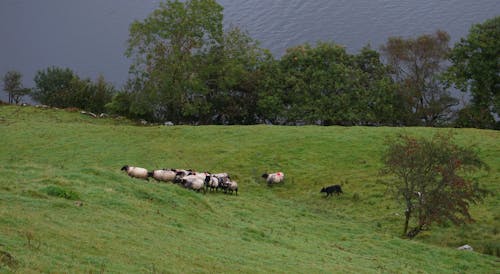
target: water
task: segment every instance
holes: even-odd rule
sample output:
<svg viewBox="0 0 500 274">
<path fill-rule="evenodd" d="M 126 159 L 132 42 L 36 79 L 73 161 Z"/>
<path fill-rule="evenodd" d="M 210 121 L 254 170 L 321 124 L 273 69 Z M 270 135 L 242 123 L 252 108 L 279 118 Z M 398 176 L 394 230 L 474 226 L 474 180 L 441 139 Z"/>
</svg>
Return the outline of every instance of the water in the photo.
<svg viewBox="0 0 500 274">
<path fill-rule="evenodd" d="M 355 53 L 369 42 L 373 48 L 377 49 L 391 36 L 411 37 L 441 29 L 447 31 L 450 35 L 453 43 L 466 36 L 472 24 L 480 23 L 487 19 L 500 15 L 500 2 L 496 0 L 418 0 L 268 0 L 220 0 L 219 3 L 224 6 L 225 24 L 239 26 L 247 30 L 252 37 L 260 41 L 262 46 L 271 50 L 276 57 L 280 57 L 287 48 L 308 42 L 312 44 L 318 41 L 332 41 L 346 46 L 348 52 Z M 0 76 L 13 68 L 23 73 L 25 87 L 34 87 L 33 79 L 36 71 L 53 65 L 72 68 L 78 75 L 95 79 L 100 74 L 119 87 L 125 82 L 130 62 L 123 54 L 125 50 L 129 24 L 136 19 L 143 19 L 158 6 L 158 1 L 130 0 L 45 0 L 0 0 Z"/>
</svg>

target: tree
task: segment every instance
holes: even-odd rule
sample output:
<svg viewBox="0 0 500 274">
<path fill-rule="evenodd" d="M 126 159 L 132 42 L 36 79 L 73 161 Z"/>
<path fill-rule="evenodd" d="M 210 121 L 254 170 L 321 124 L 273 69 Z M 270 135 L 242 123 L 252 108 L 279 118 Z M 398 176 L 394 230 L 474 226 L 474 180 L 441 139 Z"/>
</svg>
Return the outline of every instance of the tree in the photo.
<svg viewBox="0 0 500 274">
<path fill-rule="evenodd" d="M 263 84 L 258 105 L 266 120 L 281 123 L 320 123 L 324 125 L 336 124 L 349 125 L 392 123 L 395 116 L 393 109 L 395 97 L 393 82 L 387 75 L 387 67 L 380 62 L 379 54 L 366 46 L 359 55 L 352 55 L 347 53 L 344 47 L 330 42 L 320 42 L 314 47 L 307 44 L 289 48 L 279 62 L 266 67 L 267 78 L 261 83 Z"/>
<path fill-rule="evenodd" d="M 133 86 L 142 88 L 131 92 L 144 94 L 138 98 L 147 101 L 148 109 L 139 108 L 141 113 L 148 114 L 147 118 L 155 120 L 163 120 L 168 119 L 178 122 L 187 117 L 191 119 L 197 119 L 207 115 L 207 111 L 210 107 L 205 99 L 208 90 L 202 78 L 200 78 L 202 67 L 198 56 L 207 52 L 215 45 L 220 44 L 223 36 L 222 13 L 223 8 L 213 0 L 190 0 L 183 2 L 170 0 L 159 4 L 161 5 L 143 21 L 136 21 L 131 24 L 126 56 L 135 59 L 130 69 L 133 76 Z M 137 109 L 131 108 L 131 112 Z"/>
<path fill-rule="evenodd" d="M 111 101 L 112 97 L 115 92 L 114 88 L 111 84 L 107 83 L 102 75 L 98 77 L 95 83 L 88 79 L 80 79 L 73 71 L 68 68 L 49 67 L 45 70 L 38 71 L 35 77 L 35 88 L 32 93 L 33 98 L 43 104 L 61 108 L 68 107 L 74 107 L 94 112 L 104 112 L 106 104 Z"/>
<path fill-rule="evenodd" d="M 23 88 L 21 81 L 22 77 L 22 75 L 20 72 L 12 70 L 13 71 L 8 71 L 3 78 L 4 85 L 4 89 L 8 94 L 8 102 L 16 104 L 20 103 L 21 99 L 31 91 L 27 88 Z"/>
<path fill-rule="evenodd" d="M 360 81 L 363 89 L 363 93 L 358 100 L 358 107 L 362 110 L 363 114 L 362 118 L 363 124 L 394 125 L 400 124 L 399 118 L 401 115 L 399 106 L 401 105 L 401 98 L 397 93 L 396 85 L 389 75 L 389 67 L 382 63 L 380 53 L 370 47 L 370 45 L 366 45 L 357 55 L 353 55 L 355 64 L 362 72 L 360 76 Z"/>
<path fill-rule="evenodd" d="M 422 230 L 430 227 L 432 223 L 441 223 L 449 221 L 457 225 L 473 221 L 469 211 L 470 204 L 480 202 L 488 192 L 484 189 L 480 188 L 479 184 L 467 176 L 472 172 L 487 168 L 486 164 L 480 159 L 478 153 L 471 147 L 461 147 L 455 144 L 451 134 L 436 134 L 431 139 L 419 138 L 403 135 L 395 139 L 389 139 L 387 149 L 383 155 L 384 168 L 380 171 L 384 174 L 394 175 L 398 180 L 388 182 L 389 189 L 393 192 L 398 199 L 402 199 L 405 206 L 405 220 L 403 234 L 411 238 L 417 235 Z M 409 225 L 413 219 L 414 227 L 409 231 Z"/>
<path fill-rule="evenodd" d="M 448 45 L 450 37 L 445 31 L 438 31 L 432 35 L 423 35 L 416 38 L 405 39 L 401 37 L 390 37 L 385 45 L 381 47 L 382 52 L 392 69 L 392 74 L 394 79 L 399 85 L 399 92 L 404 104 L 401 106 L 405 112 L 404 123 L 407 125 L 420 125 L 435 126 L 447 121 L 451 115 L 452 107 L 458 104 L 458 101 L 449 94 L 440 78 L 440 74 L 444 71 L 444 65 L 450 50 Z"/>
<path fill-rule="evenodd" d="M 46 69 L 38 71 L 34 79 L 35 87 L 32 93 L 33 99 L 43 104 L 58 107 L 67 107 L 70 86 L 73 79 L 77 77 L 69 68 L 50 67 Z"/>
<path fill-rule="evenodd" d="M 450 59 L 452 64 L 448 70 L 447 79 L 463 92 L 470 92 L 472 99 L 470 107 L 463 113 L 460 120 L 463 126 L 490 128 L 495 127 L 495 122 L 493 118 L 493 114 L 499 115 L 500 111 L 500 63 L 499 59 L 500 53 L 500 16 L 487 20 L 483 23 L 472 26 L 467 37 L 462 39 L 456 44 L 452 50 Z"/>
</svg>

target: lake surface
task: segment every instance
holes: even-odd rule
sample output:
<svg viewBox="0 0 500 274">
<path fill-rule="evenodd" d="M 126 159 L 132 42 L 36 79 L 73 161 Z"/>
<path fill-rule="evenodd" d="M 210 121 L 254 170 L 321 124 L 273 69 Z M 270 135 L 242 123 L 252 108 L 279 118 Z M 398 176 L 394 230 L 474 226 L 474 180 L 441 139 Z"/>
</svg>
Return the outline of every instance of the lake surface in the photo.
<svg viewBox="0 0 500 274">
<path fill-rule="evenodd" d="M 318 41 L 332 41 L 346 46 L 348 52 L 355 53 L 366 44 L 370 43 L 372 47 L 377 49 L 391 36 L 411 37 L 441 29 L 447 31 L 451 36 L 453 43 L 466 36 L 472 24 L 480 23 L 487 19 L 500 15 L 500 1 L 496 0 L 418 0 L 268 0 L 220 0 L 219 3 L 224 6 L 225 25 L 237 25 L 247 30 L 252 37 L 260 41 L 262 46 L 271 50 L 276 57 L 280 57 L 287 48 L 308 42 L 312 44 Z M 25 87 L 34 87 L 33 78 L 37 70 L 44 69 L 52 65 L 72 68 L 80 77 L 89 77 L 95 79 L 100 73 L 119 88 L 126 81 L 130 62 L 123 54 L 125 50 L 129 24 L 136 19 L 143 19 L 158 6 L 158 1 L 132 0 L 0 0 L 0 75 L 2 76 L 9 70 L 15 69 L 23 73 Z"/>
</svg>

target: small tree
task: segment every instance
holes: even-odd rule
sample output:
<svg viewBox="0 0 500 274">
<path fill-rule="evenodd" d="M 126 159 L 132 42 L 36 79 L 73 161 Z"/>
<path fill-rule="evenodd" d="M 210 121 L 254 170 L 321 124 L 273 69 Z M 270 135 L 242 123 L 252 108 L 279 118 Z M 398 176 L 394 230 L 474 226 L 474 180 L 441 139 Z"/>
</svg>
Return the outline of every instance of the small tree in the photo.
<svg viewBox="0 0 500 274">
<path fill-rule="evenodd" d="M 441 223 L 449 221 L 457 225 L 473 221 L 469 211 L 469 204 L 481 201 L 488 192 L 479 187 L 478 183 L 466 176 L 470 172 L 476 171 L 483 168 L 487 168 L 486 164 L 480 159 L 476 151 L 469 147 L 461 147 L 453 143 L 453 135 L 436 134 L 432 139 L 411 137 L 404 135 L 394 140 L 389 140 L 388 147 L 383 156 L 383 162 L 385 166 L 382 170 L 382 174 L 394 175 L 398 180 L 388 182 L 389 189 L 393 191 L 398 199 L 402 199 L 405 206 L 405 220 L 403 234 L 411 238 L 415 237 L 422 230 L 430 227 L 431 223 Z M 408 232 L 411 220 L 415 221 L 415 226 Z"/>
<path fill-rule="evenodd" d="M 21 81 L 22 77 L 21 73 L 17 71 L 8 71 L 3 78 L 4 85 L 4 89 L 8 94 L 8 102 L 10 103 L 19 104 L 22 98 L 30 92 L 30 90 L 26 88 L 23 88 Z"/>
<path fill-rule="evenodd" d="M 390 37 L 387 42 L 381 49 L 383 54 L 386 58 L 388 64 L 392 69 L 392 75 L 394 79 L 399 85 L 399 92 L 403 100 L 400 107 L 404 109 L 405 117 L 403 118 L 406 125 L 418 125 L 435 126 L 447 121 L 451 115 L 452 107 L 458 104 L 458 101 L 450 95 L 444 84 L 440 80 L 440 74 L 443 72 L 450 49 L 448 45 L 450 37 L 445 31 L 438 31 L 432 35 L 422 35 L 414 39 L 413 38 L 405 39 L 401 37 Z"/>
</svg>

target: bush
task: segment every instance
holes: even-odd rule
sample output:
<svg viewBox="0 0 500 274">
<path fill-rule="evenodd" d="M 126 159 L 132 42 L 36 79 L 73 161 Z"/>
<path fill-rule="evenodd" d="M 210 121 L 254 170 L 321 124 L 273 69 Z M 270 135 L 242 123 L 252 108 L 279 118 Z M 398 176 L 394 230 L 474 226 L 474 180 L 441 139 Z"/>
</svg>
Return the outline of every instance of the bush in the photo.
<svg viewBox="0 0 500 274">
<path fill-rule="evenodd" d="M 114 87 L 110 84 L 106 82 L 103 76 L 99 76 L 94 83 L 89 79 L 81 79 L 70 69 L 65 69 L 54 67 L 38 71 L 34 81 L 36 85 L 31 95 L 35 100 L 43 104 L 61 108 L 74 107 L 94 112 L 104 112 L 106 104 L 110 102 L 115 91 Z"/>
</svg>

